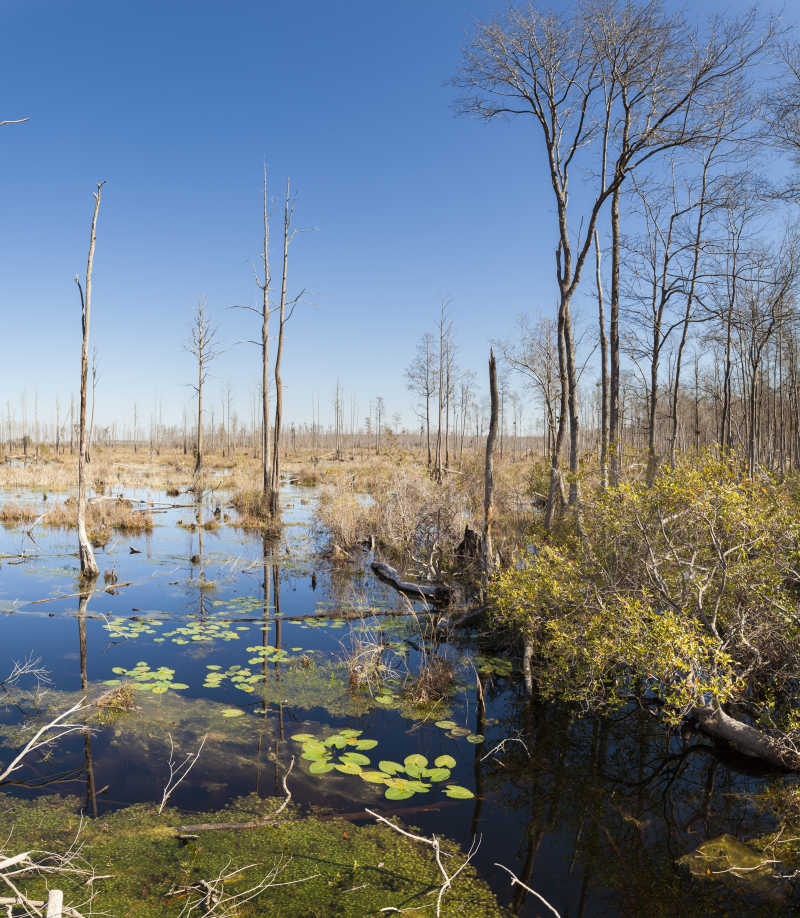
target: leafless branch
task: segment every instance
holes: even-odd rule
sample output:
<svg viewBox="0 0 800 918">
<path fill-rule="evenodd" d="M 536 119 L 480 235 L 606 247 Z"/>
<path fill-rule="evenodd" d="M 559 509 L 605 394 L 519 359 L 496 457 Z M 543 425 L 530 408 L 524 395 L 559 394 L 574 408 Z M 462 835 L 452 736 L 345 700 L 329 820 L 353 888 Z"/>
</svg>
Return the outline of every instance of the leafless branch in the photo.
<svg viewBox="0 0 800 918">
<path fill-rule="evenodd" d="M 481 837 L 474 838 L 466 857 L 462 864 L 453 873 L 448 873 L 443 863 L 443 857 L 449 856 L 442 853 L 440 842 L 436 835 L 429 838 L 411 833 L 377 813 L 367 808 L 366 812 L 398 833 L 414 841 L 420 842 L 429 846 L 433 849 L 437 865 L 443 878 L 443 882 L 439 889 L 436 901 L 436 917 L 440 918 L 442 900 L 445 894 L 452 886 L 453 881 L 467 866 L 477 852 L 481 842 Z M 381 908 L 380 913 L 398 912 L 402 910 L 392 906 Z"/>
<path fill-rule="evenodd" d="M 187 753 L 182 762 L 176 764 L 174 756 L 174 746 L 172 735 L 168 733 L 170 744 L 170 754 L 168 763 L 169 771 L 169 776 L 163 791 L 161 803 L 158 812 L 162 812 L 170 797 L 195 765 L 201 753 L 208 735 L 203 736 L 197 751 L 193 753 Z"/>
<path fill-rule="evenodd" d="M 495 863 L 495 866 L 500 868 L 511 876 L 511 886 L 519 885 L 524 889 L 535 897 L 545 905 L 556 918 L 561 918 L 560 913 L 540 894 L 520 880 L 510 869 L 499 863 Z"/>
<path fill-rule="evenodd" d="M 86 709 L 85 697 L 68 709 L 63 712 L 39 729 L 23 748 L 11 761 L 0 774 L 0 783 L 8 779 L 10 775 L 21 767 L 24 759 L 34 751 L 57 741 L 72 733 L 87 730 L 86 725 L 67 722 L 70 716 Z"/>
</svg>

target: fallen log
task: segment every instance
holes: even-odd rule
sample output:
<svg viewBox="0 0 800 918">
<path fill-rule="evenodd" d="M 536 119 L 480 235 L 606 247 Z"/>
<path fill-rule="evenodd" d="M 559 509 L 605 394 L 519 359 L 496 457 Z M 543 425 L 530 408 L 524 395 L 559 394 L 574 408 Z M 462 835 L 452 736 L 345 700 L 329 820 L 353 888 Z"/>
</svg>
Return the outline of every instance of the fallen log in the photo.
<svg viewBox="0 0 800 918">
<path fill-rule="evenodd" d="M 394 587 L 398 591 L 406 595 L 423 599 L 438 604 L 443 604 L 450 601 L 452 594 L 451 588 L 443 584 L 418 584 L 413 582 L 401 580 L 397 571 L 385 562 L 375 561 L 371 563 L 371 568 L 378 578 Z"/>
<path fill-rule="evenodd" d="M 760 730 L 730 716 L 720 707 L 696 706 L 691 714 L 699 729 L 712 738 L 721 740 L 745 755 L 762 760 L 777 768 L 796 771 L 800 769 L 800 753 Z"/>
</svg>

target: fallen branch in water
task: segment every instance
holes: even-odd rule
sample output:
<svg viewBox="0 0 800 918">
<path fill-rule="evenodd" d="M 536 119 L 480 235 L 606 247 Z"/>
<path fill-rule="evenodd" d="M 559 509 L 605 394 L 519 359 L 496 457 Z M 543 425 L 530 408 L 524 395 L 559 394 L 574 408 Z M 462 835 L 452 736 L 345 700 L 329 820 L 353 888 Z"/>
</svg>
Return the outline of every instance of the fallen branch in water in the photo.
<svg viewBox="0 0 800 918">
<path fill-rule="evenodd" d="M 80 701 L 42 726 L 11 761 L 0 774 L 0 783 L 4 782 L 12 773 L 22 767 L 24 758 L 38 749 L 51 744 L 74 732 L 84 732 L 88 729 L 84 723 L 70 723 L 64 721 L 71 715 L 87 709 L 85 703 L 86 699 L 84 696 Z"/>
<path fill-rule="evenodd" d="M 519 885 L 524 889 L 535 897 L 551 911 L 555 918 L 561 918 L 560 914 L 544 897 L 529 886 L 521 881 L 510 869 L 499 863 L 495 863 L 495 866 L 500 868 L 511 876 L 511 886 Z"/>
<path fill-rule="evenodd" d="M 292 797 L 287 781 L 293 767 L 295 759 L 293 756 L 283 778 L 283 786 L 285 793 L 285 798 L 279 807 L 268 815 L 255 820 L 237 823 L 211 823 L 177 826 L 173 828 L 179 838 L 186 839 L 194 837 L 197 833 L 205 831 L 224 830 L 241 830 L 261 827 L 269 824 L 286 809 Z"/>
<path fill-rule="evenodd" d="M 176 765 L 174 758 L 174 745 L 171 733 L 169 732 L 170 752 L 168 764 L 169 770 L 169 776 L 163 791 L 161 803 L 158 810 L 160 815 L 172 794 L 189 773 L 196 763 L 207 739 L 207 734 L 203 736 L 196 753 L 188 753 L 180 764 Z"/>
<path fill-rule="evenodd" d="M 26 601 L 22 605 L 40 604 L 47 603 L 63 599 L 74 598 L 85 596 L 86 591 L 64 594 L 42 599 Z M 110 583 L 101 590 L 96 588 L 93 592 L 101 592 L 113 593 L 117 590 L 132 585 L 133 581 L 119 583 Z"/>
<path fill-rule="evenodd" d="M 448 603 L 453 593 L 449 586 L 442 584 L 421 584 L 401 580 L 398 572 L 385 562 L 375 561 L 371 563 L 371 568 L 378 578 L 386 582 L 405 595 L 418 597 L 439 604 Z"/>
<path fill-rule="evenodd" d="M 442 860 L 443 854 L 439 840 L 435 834 L 430 838 L 413 834 L 404 829 L 377 813 L 367 808 L 366 812 L 382 823 L 409 839 L 423 843 L 429 846 L 433 849 L 437 865 L 443 878 L 443 882 L 439 889 L 436 902 L 436 917 L 440 918 L 442 900 L 445 894 L 452 886 L 453 881 L 467 866 L 477 851 L 481 842 L 480 838 L 474 838 L 465 860 L 452 874 L 448 874 Z M 401 912 L 399 908 L 390 906 L 379 909 L 381 913 L 392 912 Z"/>
<path fill-rule="evenodd" d="M 719 706 L 714 707 L 710 706 L 695 706 L 690 715 L 695 721 L 700 730 L 713 738 L 724 742 L 748 756 L 762 760 L 778 768 L 795 771 L 800 770 L 800 752 L 795 748 L 744 722 L 730 716 Z"/>
<path fill-rule="evenodd" d="M 291 859 L 281 857 L 268 873 L 257 883 L 248 889 L 237 893 L 226 895 L 224 887 L 226 882 L 259 864 L 250 864 L 224 873 L 230 866 L 230 862 L 213 880 L 203 880 L 190 886 L 174 887 L 169 891 L 168 896 L 195 895 L 187 901 L 178 918 L 189 918 L 194 915 L 198 918 L 228 918 L 238 914 L 241 906 L 254 899 L 267 889 L 299 884 L 318 877 L 318 873 L 290 881 L 276 882 L 276 878 L 285 870 Z"/>
<path fill-rule="evenodd" d="M 96 894 L 92 887 L 94 881 L 108 877 L 100 877 L 82 858 L 79 839 L 83 826 L 82 820 L 74 839 L 66 851 L 61 853 L 31 850 L 8 856 L 0 849 L 0 881 L 13 893 L 13 897 L 0 897 L 0 906 L 6 906 L 8 916 L 12 915 L 15 906 L 23 909 L 26 915 L 43 916 L 45 907 L 48 918 L 63 918 L 83 918 L 83 910 L 87 905 L 91 914 L 92 901 Z M 76 905 L 64 905 L 62 890 L 50 889 L 47 901 L 32 899 L 18 887 L 19 878 L 26 875 L 33 875 L 39 877 L 68 877 L 73 880 L 80 880 L 91 889 L 86 900 Z"/>
</svg>

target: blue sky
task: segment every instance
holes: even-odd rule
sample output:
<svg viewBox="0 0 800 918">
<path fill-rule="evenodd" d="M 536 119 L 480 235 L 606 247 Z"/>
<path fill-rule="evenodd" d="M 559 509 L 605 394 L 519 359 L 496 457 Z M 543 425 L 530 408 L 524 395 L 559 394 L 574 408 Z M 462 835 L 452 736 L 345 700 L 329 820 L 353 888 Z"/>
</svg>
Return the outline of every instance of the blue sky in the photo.
<svg viewBox="0 0 800 918">
<path fill-rule="evenodd" d="M 288 175 L 297 191 L 296 226 L 314 231 L 297 235 L 291 251 L 289 287 L 310 291 L 287 331 L 284 377 L 288 420 L 308 421 L 314 394 L 326 420 L 337 377 L 363 417 L 376 394 L 409 422 L 413 416 L 403 374 L 420 336 L 435 325 L 440 297 L 449 297 L 462 364 L 482 371 L 490 339 L 509 336 L 519 312 L 551 311 L 554 301 L 551 196 L 531 127 L 518 123 L 483 124 L 453 115 L 451 78 L 472 21 L 488 18 L 503 5 L 479 0 L 380 2 L 55 2 L 3 0 L 0 119 L 30 116 L 29 124 L 0 128 L 0 303 L 5 347 L 0 365 L 0 410 L 26 392 L 29 414 L 37 392 L 42 418 L 52 415 L 57 394 L 64 404 L 78 384 L 79 308 L 73 276 L 84 271 L 94 185 L 106 179 L 98 232 L 92 328 L 100 363 L 98 422 L 129 422 L 135 400 L 144 419 L 160 400 L 165 420 L 177 420 L 191 396 L 192 361 L 183 349 L 197 297 L 205 296 L 227 350 L 212 369 L 208 396 L 218 404 L 227 381 L 244 418 L 257 384 L 259 354 L 254 346 L 236 343 L 256 334 L 255 316 L 224 307 L 259 300 L 251 269 L 260 253 L 262 164 L 266 158 L 272 182 L 274 232 L 277 244 L 281 191 Z M 745 9 L 745 3 L 714 1 L 703 9 Z"/>
</svg>

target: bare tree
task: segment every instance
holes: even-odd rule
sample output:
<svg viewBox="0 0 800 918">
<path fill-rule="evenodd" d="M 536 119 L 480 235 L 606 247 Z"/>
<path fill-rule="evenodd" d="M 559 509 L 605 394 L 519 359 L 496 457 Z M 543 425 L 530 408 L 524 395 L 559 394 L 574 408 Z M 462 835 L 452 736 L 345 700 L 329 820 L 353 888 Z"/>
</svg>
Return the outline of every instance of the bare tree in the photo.
<svg viewBox="0 0 800 918">
<path fill-rule="evenodd" d="M 95 202 L 90 231 L 90 236 L 85 283 L 85 293 L 77 274 L 74 279 L 79 291 L 81 304 L 82 338 L 80 394 L 78 470 L 78 496 L 77 519 L 80 565 L 82 578 L 89 580 L 95 579 L 99 573 L 93 550 L 87 536 L 85 523 L 86 505 L 86 477 L 87 445 L 86 412 L 88 372 L 88 348 L 90 332 L 90 324 L 93 262 L 95 249 L 97 220 L 101 201 L 102 188 L 105 182 L 99 182 L 94 196 Z"/>
<path fill-rule="evenodd" d="M 707 114 L 716 101 L 716 88 L 744 71 L 769 38 L 753 39 L 754 14 L 738 21 L 712 22 L 706 33 L 691 27 L 682 17 L 666 16 L 657 0 L 639 5 L 621 0 L 597 0 L 569 13 L 544 13 L 532 5 L 523 10 L 510 8 L 502 20 L 478 25 L 456 82 L 470 93 L 458 103 L 461 111 L 488 119 L 509 115 L 530 115 L 539 129 L 556 206 L 557 230 L 555 261 L 558 290 L 559 354 L 563 356 L 561 375 L 566 385 L 570 440 L 570 505 L 578 505 L 578 380 L 570 306 L 592 245 L 601 209 L 610 198 L 612 247 L 610 313 L 609 440 L 612 482 L 619 477 L 615 443 L 619 424 L 620 193 L 625 178 L 665 151 L 702 142 L 708 135 Z M 577 235 L 573 240 L 569 226 L 576 218 L 568 195 L 570 169 L 583 157 L 588 168 L 599 145 L 593 168 L 601 167 L 596 186 L 588 189 Z M 561 478 L 557 461 L 552 470 L 552 478 Z"/>
<path fill-rule="evenodd" d="M 273 515 L 277 512 L 279 503 L 280 467 L 280 442 L 283 404 L 282 399 L 283 390 L 282 386 L 281 367 L 285 328 L 292 315 L 297 304 L 303 295 L 303 290 L 289 303 L 287 303 L 287 275 L 289 246 L 296 232 L 293 228 L 294 205 L 290 195 L 290 184 L 287 178 L 284 212 L 283 237 L 282 281 L 279 309 L 279 330 L 274 372 L 275 380 L 275 412 L 273 454 L 270 500 L 270 511 Z"/>
<path fill-rule="evenodd" d="M 496 364 L 493 349 L 490 349 L 489 364 L 490 414 L 490 422 L 486 445 L 484 480 L 484 518 L 482 542 L 483 562 L 483 577 L 487 580 L 495 566 L 495 558 L 492 537 L 494 510 L 494 454 L 497 435 L 498 421 L 498 394 Z"/>
<path fill-rule="evenodd" d="M 93 448 L 94 430 L 94 425 L 97 383 L 99 378 L 98 374 L 97 351 L 96 345 L 92 346 L 92 365 L 91 369 L 92 383 L 92 403 L 91 407 L 89 429 L 87 441 L 87 450 L 86 459 L 87 463 L 91 463 L 91 453 Z"/>
<path fill-rule="evenodd" d="M 564 412 L 558 408 L 561 395 L 558 373 L 558 357 L 557 324 L 550 319 L 542 318 L 532 328 L 526 317 L 521 316 L 518 321 L 517 331 L 513 341 L 500 344 L 502 356 L 510 368 L 527 379 L 542 402 L 544 447 L 546 455 L 553 461 L 557 434 L 557 415 Z"/>
<path fill-rule="evenodd" d="M 432 461 L 431 440 L 431 399 L 436 394 L 438 375 L 436 363 L 436 356 L 433 337 L 427 332 L 418 343 L 416 355 L 406 371 L 407 388 L 424 401 L 425 411 L 425 424 L 427 455 L 427 464 L 430 469 Z"/>
<path fill-rule="evenodd" d="M 795 295 L 800 274 L 800 240 L 788 233 L 777 255 L 765 251 L 754 259 L 746 277 L 742 279 L 738 308 L 733 320 L 737 335 L 741 359 L 741 371 L 746 390 L 747 408 L 746 419 L 748 468 L 752 475 L 756 465 L 756 432 L 759 389 L 764 387 L 761 381 L 762 363 L 774 333 L 796 313 Z"/>
<path fill-rule="evenodd" d="M 192 386 L 197 395 L 197 421 L 195 473 L 200 472 L 203 466 L 203 388 L 208 376 L 208 366 L 220 353 L 216 340 L 217 330 L 212 324 L 206 313 L 205 303 L 201 298 L 196 305 L 190 338 L 185 349 L 194 356 L 197 366 L 197 382 Z"/>
<path fill-rule="evenodd" d="M 442 299 L 440 309 L 440 316 L 438 330 L 439 342 L 437 358 L 438 362 L 437 378 L 438 410 L 437 430 L 434 469 L 434 474 L 436 481 L 441 482 L 443 478 L 443 468 L 445 448 L 443 441 L 443 420 L 447 395 L 446 370 L 452 325 L 447 315 L 448 300 Z"/>
</svg>

